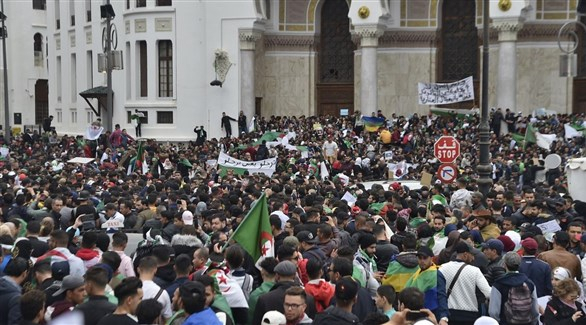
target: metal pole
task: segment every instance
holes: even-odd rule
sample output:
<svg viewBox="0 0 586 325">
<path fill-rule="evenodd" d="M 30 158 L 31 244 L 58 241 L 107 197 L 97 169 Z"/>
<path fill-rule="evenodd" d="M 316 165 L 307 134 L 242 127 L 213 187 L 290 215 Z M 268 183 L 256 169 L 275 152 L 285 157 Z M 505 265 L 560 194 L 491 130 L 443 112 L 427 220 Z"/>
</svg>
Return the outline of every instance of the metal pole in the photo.
<svg viewBox="0 0 586 325">
<path fill-rule="evenodd" d="M 482 88 L 481 92 L 482 96 L 481 111 L 481 120 L 479 128 L 479 134 L 480 160 L 477 169 L 479 176 L 478 182 L 480 191 L 485 195 L 489 192 L 492 184 L 492 180 L 490 176 L 491 170 L 489 152 L 490 138 L 488 118 L 488 89 L 489 57 L 489 0 L 483 0 L 483 48 L 482 71 Z"/>
<path fill-rule="evenodd" d="M 0 10 L 3 16 L 2 21 L 2 39 L 3 55 L 3 59 L 4 97 L 4 113 L 5 117 L 4 122 L 4 134 L 5 142 L 9 145 L 11 136 L 10 131 L 9 123 L 10 118 L 9 113 L 9 101 L 8 94 L 9 96 L 8 85 L 7 60 L 6 41 L 7 32 L 5 33 L 6 28 L 5 25 L 6 16 L 4 12 L 4 1 L 0 0 Z"/>
<path fill-rule="evenodd" d="M 106 130 L 113 131 L 113 103 L 112 80 L 112 58 L 111 47 L 112 43 L 111 36 L 111 16 L 108 12 L 106 19 L 107 26 L 106 27 L 106 52 L 107 86 L 107 101 L 106 108 L 107 106 L 106 119 Z M 110 0 L 107 0 L 105 4 L 110 5 Z"/>
</svg>

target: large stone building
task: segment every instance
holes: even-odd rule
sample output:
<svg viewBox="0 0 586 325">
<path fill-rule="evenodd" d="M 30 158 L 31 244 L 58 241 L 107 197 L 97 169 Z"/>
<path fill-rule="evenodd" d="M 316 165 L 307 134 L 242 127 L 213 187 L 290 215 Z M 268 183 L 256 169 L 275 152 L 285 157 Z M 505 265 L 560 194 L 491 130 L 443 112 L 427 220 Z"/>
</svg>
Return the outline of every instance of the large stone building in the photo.
<svg viewBox="0 0 586 325">
<path fill-rule="evenodd" d="M 222 111 L 236 118 L 240 109 L 250 116 L 336 114 L 359 110 L 368 115 L 379 108 L 387 115 L 393 112 L 405 115 L 428 112 L 430 106 L 418 105 L 418 82 L 448 82 L 473 76 L 476 101 L 460 103 L 453 107 L 470 108 L 479 106 L 482 54 L 482 0 L 232 0 L 226 1 L 112 0 L 117 51 L 121 49 L 124 69 L 113 71 L 113 120 L 134 135 L 129 116 L 136 110 L 144 112 L 143 136 L 171 140 L 193 139 L 193 126 L 204 125 L 210 137 L 224 135 L 219 126 Z M 585 70 L 582 39 L 579 51 L 578 78 L 559 77 L 558 31 L 564 23 L 576 20 L 577 0 L 491 0 L 490 67 L 489 104 L 527 113 L 542 107 L 561 112 L 586 112 Z M 55 116 L 54 124 L 60 133 L 82 134 L 99 112 L 103 116 L 105 75 L 98 71 L 98 55 L 103 52 L 103 31 L 105 24 L 100 13 L 101 1 L 79 0 L 55 0 L 46 2 L 46 10 L 33 10 L 35 21 L 31 30 L 29 21 L 7 11 L 8 24 L 27 24 L 24 46 L 31 47 L 37 27 L 48 45 L 48 63 L 49 113 Z M 21 95 L 29 104 L 11 106 L 13 111 L 22 110 L 24 124 L 37 122 L 42 115 L 31 109 L 36 96 L 32 95 L 34 80 L 46 78 L 42 75 L 29 77 L 14 71 L 11 78 L 28 78 L 28 82 L 11 83 L 13 101 Z M 30 66 L 34 51 L 29 49 L 11 53 L 10 62 L 24 61 Z M 209 85 L 212 80 L 223 79 L 227 60 L 215 61 L 216 54 L 226 54 L 232 64 L 221 87 Z M 31 4 L 23 1 L 9 2 L 11 11 L 31 13 Z M 19 92 L 23 86 L 27 87 L 29 99 Z M 563 38 L 562 47 L 571 45 Z"/>
</svg>

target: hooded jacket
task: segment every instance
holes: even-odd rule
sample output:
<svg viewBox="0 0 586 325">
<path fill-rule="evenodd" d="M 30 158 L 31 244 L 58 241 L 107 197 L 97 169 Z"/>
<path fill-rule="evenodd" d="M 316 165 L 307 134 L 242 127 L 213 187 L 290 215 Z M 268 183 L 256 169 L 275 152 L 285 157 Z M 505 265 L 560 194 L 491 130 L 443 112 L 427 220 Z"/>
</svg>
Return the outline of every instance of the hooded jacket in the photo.
<svg viewBox="0 0 586 325">
<path fill-rule="evenodd" d="M 527 285 L 532 293 L 532 311 L 535 320 L 539 317 L 536 288 L 532 281 L 523 273 L 511 272 L 496 280 L 491 291 L 489 306 L 489 316 L 499 321 L 499 324 L 507 325 L 508 324 L 504 316 L 504 304 L 507 302 L 510 289 L 527 284 Z"/>
<path fill-rule="evenodd" d="M 0 325 L 9 324 L 18 324 L 22 318 L 21 315 L 20 305 L 21 287 L 17 283 L 7 276 L 3 276 L 5 277 L 0 278 Z"/>
<path fill-rule="evenodd" d="M 100 256 L 99 252 L 93 249 L 87 248 L 80 248 L 75 255 L 76 256 L 78 257 L 83 261 L 85 269 L 89 269 L 91 267 L 95 265 L 99 262 Z"/>
<path fill-rule="evenodd" d="M 203 246 L 201 240 L 195 236 L 189 235 L 176 234 L 172 237 L 171 241 L 171 245 L 173 248 L 176 256 L 182 254 L 186 254 L 192 257 L 195 250 Z"/>
<path fill-rule="evenodd" d="M 359 320 L 357 316 L 351 313 L 346 312 L 340 308 L 333 306 L 329 306 L 324 312 L 320 313 L 315 316 L 313 324 L 316 325 L 326 325 L 333 324 L 331 325 L 350 324 L 359 324 Z"/>
<path fill-rule="evenodd" d="M 305 286 L 305 290 L 307 294 L 313 296 L 315 301 L 316 311 L 321 312 L 325 310 L 330 304 L 330 302 L 335 292 L 335 288 L 331 284 L 327 282 L 324 279 L 310 280 Z"/>
<path fill-rule="evenodd" d="M 406 283 L 413 274 L 419 270 L 418 260 L 415 251 L 406 251 L 408 252 L 403 252 L 393 257 L 390 262 L 385 275 L 382 281 L 382 285 L 392 285 L 398 293 L 404 289 Z"/>
</svg>

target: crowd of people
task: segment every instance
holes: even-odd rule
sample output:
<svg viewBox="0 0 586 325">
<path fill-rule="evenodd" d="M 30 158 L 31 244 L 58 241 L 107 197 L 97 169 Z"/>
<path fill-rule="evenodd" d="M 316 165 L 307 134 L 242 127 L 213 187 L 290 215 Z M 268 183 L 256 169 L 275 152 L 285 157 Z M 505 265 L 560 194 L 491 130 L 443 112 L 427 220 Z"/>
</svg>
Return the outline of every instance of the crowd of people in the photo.
<svg viewBox="0 0 586 325">
<path fill-rule="evenodd" d="M 586 324 L 584 285 L 586 281 L 586 203 L 570 197 L 562 166 L 570 158 L 584 156 L 584 136 L 566 138 L 564 124 L 584 128 L 585 115 L 522 116 L 494 109 L 490 147 L 493 185 L 487 194 L 477 191 L 478 115 L 384 116 L 381 111 L 372 114 L 386 122 L 372 133 L 358 114 L 344 117 L 255 117 L 249 125 L 241 113 L 237 137 L 198 139 L 187 144 L 171 144 L 149 139 L 137 141 L 118 127 L 95 141 L 68 135 L 55 136 L 55 131 L 12 138 L 9 144 L 0 137 L 0 240 L 2 256 L 0 286 L 0 324 L 368 324 Z M 248 247 L 230 237 L 259 200 L 267 200 L 273 255 L 255 262 Z M 433 142 L 442 135 L 454 135 L 460 140 L 462 154 L 455 162 L 461 173 L 455 184 L 443 184 L 433 179 L 430 185 L 410 190 L 400 180 L 419 180 L 424 173 L 434 174 L 440 164 L 433 156 Z M 278 158 L 272 176 L 223 168 L 215 164 L 221 151 L 242 162 Z M 531 128 L 557 137 L 547 149 L 515 136 Z M 564 161 L 558 168 L 545 169 L 544 158 L 554 152 Z M 287 138 L 289 143 L 261 140 L 267 134 Z M 138 245 L 129 248 L 132 236 L 141 236 Z M 226 117 L 221 124 L 226 129 L 234 119 Z M 379 181 L 368 189 L 365 181 Z M 506 121 L 507 131 L 500 128 L 500 121 Z M 195 132 L 205 137 L 202 127 Z"/>
</svg>

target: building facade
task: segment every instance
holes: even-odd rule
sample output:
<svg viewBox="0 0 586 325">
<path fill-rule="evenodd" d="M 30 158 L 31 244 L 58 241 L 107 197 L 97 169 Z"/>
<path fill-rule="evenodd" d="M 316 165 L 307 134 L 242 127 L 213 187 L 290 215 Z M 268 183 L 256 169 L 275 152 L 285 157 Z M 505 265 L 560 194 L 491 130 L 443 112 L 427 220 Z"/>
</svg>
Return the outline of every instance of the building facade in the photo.
<svg viewBox="0 0 586 325">
<path fill-rule="evenodd" d="M 8 83 L 9 116 L 10 126 L 17 132 L 21 132 L 26 128 L 37 129 L 44 119 L 49 116 L 48 89 L 47 27 L 46 18 L 46 1 L 35 0 L 22 2 L 16 1 L 4 1 L 4 13 L 7 17 L 6 22 L 6 52 Z M 2 109 L 0 113 L 3 129 L 5 112 L 4 107 L 4 95 L 3 73 L 0 73 L 0 105 Z"/>
<path fill-rule="evenodd" d="M 449 82 L 473 76 L 476 100 L 450 106 L 456 108 L 479 108 L 482 55 L 482 0 L 234 0 L 230 1 L 112 0 L 115 48 L 123 53 L 123 69 L 113 71 L 113 121 L 134 134 L 129 116 L 137 109 L 145 114 L 142 127 L 143 137 L 180 141 L 194 139 L 193 127 L 203 125 L 208 131 L 208 137 L 221 137 L 220 120 L 222 112 L 236 118 L 241 109 L 249 119 L 254 115 L 305 115 L 350 113 L 359 110 L 365 114 L 381 109 L 385 114 L 427 114 L 430 106 L 418 105 L 418 82 Z M 10 42 L 9 63 L 28 67 L 22 70 L 12 69 L 9 80 L 11 87 L 11 112 L 22 111 L 24 124 L 37 122 L 35 88 L 37 80 L 48 80 L 48 112 L 55 117 L 53 124 L 61 134 L 83 134 L 88 125 L 97 118 L 98 98 L 81 98 L 80 93 L 106 85 L 105 74 L 98 72 L 98 55 L 103 52 L 105 22 L 100 13 L 101 1 L 56 0 L 47 2 L 45 10 L 34 10 L 25 1 L 11 2 L 7 15 L 17 17 L 9 11 L 30 13 L 35 21 L 27 28 L 9 27 L 17 22 L 7 20 L 10 31 L 18 28 L 23 40 L 41 33 L 44 67 L 37 66 L 37 42 Z M 582 76 L 586 76 L 582 41 L 578 50 L 578 76 L 574 78 L 559 77 L 558 31 L 564 23 L 576 20 L 577 0 L 491 0 L 490 65 L 489 105 L 528 113 L 542 107 L 562 113 L 586 111 L 586 93 Z M 223 79 L 222 87 L 209 85 L 214 79 Z M 217 52 L 226 55 L 220 63 L 216 59 Z M 561 46 L 572 45 L 564 37 Z"/>
</svg>

